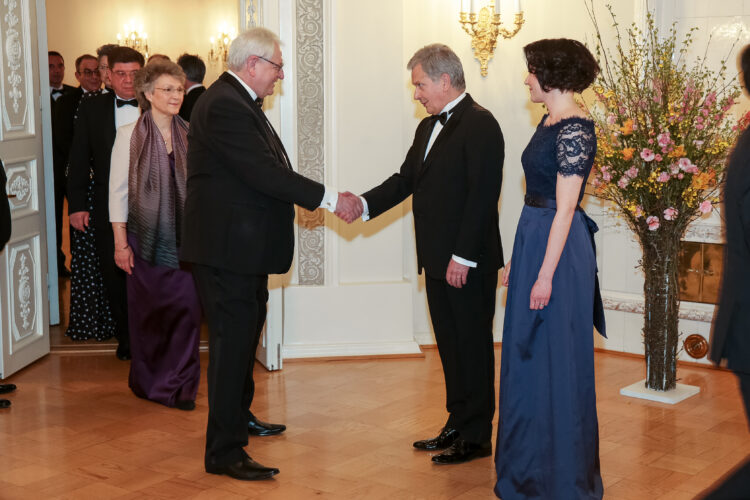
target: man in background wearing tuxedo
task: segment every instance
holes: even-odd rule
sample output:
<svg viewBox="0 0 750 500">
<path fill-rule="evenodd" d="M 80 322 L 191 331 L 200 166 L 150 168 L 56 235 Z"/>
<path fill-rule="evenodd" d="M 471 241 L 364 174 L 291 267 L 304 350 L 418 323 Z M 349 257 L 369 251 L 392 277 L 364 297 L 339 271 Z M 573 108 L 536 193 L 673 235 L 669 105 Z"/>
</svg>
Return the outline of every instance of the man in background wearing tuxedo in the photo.
<svg viewBox="0 0 750 500">
<path fill-rule="evenodd" d="M 144 64 L 143 56 L 131 48 L 117 47 L 108 54 L 109 74 L 113 91 L 84 99 L 79 106 L 69 160 L 68 192 L 70 223 L 75 230 L 81 231 L 94 230 L 97 254 L 115 325 L 118 342 L 117 357 L 122 360 L 130 360 L 130 352 L 127 313 L 127 300 L 125 288 L 125 273 L 116 266 L 114 259 L 114 239 L 109 218 L 109 179 L 111 152 L 117 128 L 136 121 L 140 114 L 135 96 L 134 81 L 135 74 Z M 94 175 L 94 199 L 93 212 L 89 212 L 86 201 L 87 188 L 91 169 Z"/>
<path fill-rule="evenodd" d="M 431 459 L 436 464 L 455 464 L 490 455 L 492 423 L 495 407 L 493 325 L 498 270 L 503 264 L 498 208 L 504 157 L 504 141 L 499 125 L 491 113 L 477 104 L 466 91 L 462 62 L 448 46 L 433 43 L 417 51 L 408 63 L 415 89 L 414 96 L 432 116 L 423 119 L 418 126 L 413 143 L 399 171 L 375 188 L 362 195 L 364 221 L 376 217 L 412 195 L 419 273 L 424 269 L 428 304 L 445 378 L 448 419 L 438 437 L 414 442 L 414 448 L 427 451 L 446 450 Z"/>
<path fill-rule="evenodd" d="M 183 119 L 189 122 L 193 108 L 197 100 L 206 90 L 203 85 L 206 69 L 205 64 L 198 55 L 183 54 L 178 58 L 177 63 L 183 70 L 186 75 L 186 81 L 185 85 L 186 89 L 184 99 L 180 109 L 179 114 Z"/>
<path fill-rule="evenodd" d="M 65 256 L 62 250 L 62 228 L 63 208 L 66 189 L 66 179 L 65 175 L 66 161 L 53 154 L 53 167 L 55 203 L 56 236 L 58 277 L 69 277 L 70 273 L 65 264 Z M 62 97 L 76 92 L 76 88 L 63 83 L 65 70 L 64 59 L 58 51 L 48 51 L 51 115 L 53 123 L 56 117 L 56 103 Z M 55 139 L 54 130 L 53 131 L 53 144 Z"/>
<path fill-rule="evenodd" d="M 181 245 L 181 259 L 190 262 L 209 329 L 208 394 L 209 410 L 206 440 L 205 471 L 244 480 L 269 479 L 280 471 L 264 466 L 251 459 L 243 449 L 248 443 L 248 434 L 268 435 L 281 433 L 286 426 L 259 421 L 250 410 L 255 390 L 253 375 L 255 354 L 266 315 L 268 273 L 287 273 L 293 258 L 295 203 L 311 211 L 320 207 L 346 214 L 354 210 L 354 198 L 340 196 L 323 185 L 300 175 L 294 171 L 281 141 L 261 108 L 260 100 L 274 92 L 275 82 L 284 78 L 283 62 L 278 36 L 264 28 L 253 28 L 238 36 L 229 47 L 228 69 L 198 100 L 191 116 L 187 162 L 187 189 Z"/>
</svg>

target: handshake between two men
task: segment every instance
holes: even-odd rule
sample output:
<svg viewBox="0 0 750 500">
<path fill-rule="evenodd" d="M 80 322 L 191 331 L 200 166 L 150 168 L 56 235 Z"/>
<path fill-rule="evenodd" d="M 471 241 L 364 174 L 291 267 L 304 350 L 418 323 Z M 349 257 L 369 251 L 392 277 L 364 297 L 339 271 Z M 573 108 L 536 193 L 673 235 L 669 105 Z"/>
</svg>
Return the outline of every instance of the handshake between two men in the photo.
<svg viewBox="0 0 750 500">
<path fill-rule="evenodd" d="M 362 201 L 359 196 L 347 191 L 348 192 L 339 193 L 336 208 L 334 214 L 349 224 L 360 217 L 361 217 L 364 211 L 364 206 Z"/>
</svg>

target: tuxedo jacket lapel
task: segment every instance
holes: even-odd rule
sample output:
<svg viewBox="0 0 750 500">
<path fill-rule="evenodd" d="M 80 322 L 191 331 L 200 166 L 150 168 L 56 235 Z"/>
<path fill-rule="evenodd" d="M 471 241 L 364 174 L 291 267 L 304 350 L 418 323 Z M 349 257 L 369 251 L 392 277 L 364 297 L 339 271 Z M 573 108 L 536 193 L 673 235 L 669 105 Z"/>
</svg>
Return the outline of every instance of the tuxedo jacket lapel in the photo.
<svg viewBox="0 0 750 500">
<path fill-rule="evenodd" d="M 220 77 L 232 86 L 248 104 L 251 110 L 262 123 L 261 129 L 264 137 L 269 147 L 274 153 L 282 164 L 291 169 L 291 163 L 282 143 L 260 106 L 255 103 L 245 88 L 239 83 L 235 77 L 225 72 Z"/>
<path fill-rule="evenodd" d="M 428 169 L 430 164 L 436 158 L 440 158 L 440 149 L 444 147 L 459 124 L 464 111 L 470 106 L 473 101 L 470 95 L 468 94 L 451 110 L 449 118 L 436 138 L 425 160 L 421 170 L 422 174 Z M 432 132 L 432 128 L 430 128 L 424 147 L 422 151 L 426 149 L 427 143 Z"/>
</svg>

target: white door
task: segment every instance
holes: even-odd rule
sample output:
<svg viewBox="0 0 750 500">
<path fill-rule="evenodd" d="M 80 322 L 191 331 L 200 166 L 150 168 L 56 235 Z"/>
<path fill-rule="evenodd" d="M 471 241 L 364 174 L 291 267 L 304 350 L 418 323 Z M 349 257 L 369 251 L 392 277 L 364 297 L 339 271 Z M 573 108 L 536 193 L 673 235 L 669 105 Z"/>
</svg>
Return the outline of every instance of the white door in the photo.
<svg viewBox="0 0 750 500">
<path fill-rule="evenodd" d="M 33 0 L 3 0 L 0 7 L 0 157 L 3 161 L 8 179 L 7 189 L 11 208 L 12 232 L 10 241 L 0 257 L 0 379 L 8 376 L 49 352 L 49 319 L 47 271 L 46 206 L 45 199 L 52 199 L 51 181 L 45 190 L 41 105 L 40 98 L 39 47 L 37 33 L 37 3 Z M 44 112 L 49 113 L 47 101 Z M 43 10 L 44 2 L 39 0 Z"/>
<path fill-rule="evenodd" d="M 268 371 L 280 370 L 282 366 L 281 346 L 283 337 L 283 280 L 284 276 L 278 275 L 270 275 L 268 284 L 269 292 L 269 299 L 267 307 L 267 317 L 256 354 L 256 358 Z"/>
</svg>

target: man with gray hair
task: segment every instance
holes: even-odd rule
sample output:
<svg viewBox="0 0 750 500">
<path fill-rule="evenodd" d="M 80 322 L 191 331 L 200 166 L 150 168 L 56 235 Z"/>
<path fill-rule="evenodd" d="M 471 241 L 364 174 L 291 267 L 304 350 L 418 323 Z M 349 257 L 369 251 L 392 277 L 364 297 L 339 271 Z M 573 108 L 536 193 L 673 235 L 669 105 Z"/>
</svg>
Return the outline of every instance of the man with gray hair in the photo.
<svg viewBox="0 0 750 500">
<path fill-rule="evenodd" d="M 355 210 L 356 196 L 340 196 L 323 185 L 299 175 L 294 171 L 281 141 L 261 108 L 263 98 L 272 94 L 276 81 L 285 78 L 279 38 L 266 28 L 253 28 L 239 35 L 230 45 L 227 70 L 197 101 L 191 117 L 187 158 L 187 188 L 181 244 L 181 259 L 190 263 L 209 329 L 208 400 L 209 407 L 205 459 L 205 471 L 244 480 L 268 479 L 278 473 L 278 469 L 261 465 L 250 458 L 243 449 L 248 443 L 248 435 L 274 435 L 284 431 L 286 426 L 259 421 L 250 410 L 254 392 L 253 369 L 256 350 L 266 315 L 268 273 L 286 273 L 291 265 L 294 245 L 294 203 L 312 211 L 320 206 L 350 216 Z"/>
<path fill-rule="evenodd" d="M 419 273 L 424 269 L 427 298 L 434 332 L 444 372 L 446 391 L 447 422 L 437 437 L 414 442 L 413 446 L 420 450 L 446 450 L 431 459 L 436 464 L 455 464 L 490 455 L 492 422 L 495 407 L 493 325 L 498 271 L 503 265 L 498 208 L 504 157 L 504 142 L 500 127 L 491 113 L 477 104 L 466 91 L 461 61 L 450 48 L 442 44 L 431 44 L 417 51 L 407 65 L 415 87 L 414 96 L 430 115 L 418 125 L 413 143 L 399 171 L 361 197 L 364 220 L 372 219 L 412 196 Z"/>
</svg>

